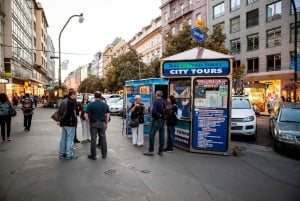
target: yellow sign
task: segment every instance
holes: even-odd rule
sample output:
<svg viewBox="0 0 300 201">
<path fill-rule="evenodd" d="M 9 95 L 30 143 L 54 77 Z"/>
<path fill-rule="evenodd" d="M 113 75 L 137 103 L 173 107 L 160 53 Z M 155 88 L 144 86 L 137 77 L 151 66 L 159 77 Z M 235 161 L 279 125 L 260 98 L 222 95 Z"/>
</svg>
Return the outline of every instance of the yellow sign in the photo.
<svg viewBox="0 0 300 201">
<path fill-rule="evenodd" d="M 196 23 L 198 27 L 203 27 L 204 25 L 204 24 L 203 20 L 199 19 L 197 19 Z"/>
</svg>

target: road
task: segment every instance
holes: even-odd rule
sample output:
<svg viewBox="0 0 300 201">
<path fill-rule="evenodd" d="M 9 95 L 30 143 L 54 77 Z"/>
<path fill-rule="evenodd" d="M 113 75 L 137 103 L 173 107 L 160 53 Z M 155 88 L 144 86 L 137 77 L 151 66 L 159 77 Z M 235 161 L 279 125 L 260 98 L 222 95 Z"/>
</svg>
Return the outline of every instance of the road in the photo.
<svg viewBox="0 0 300 201">
<path fill-rule="evenodd" d="M 300 201 L 300 161 L 275 153 L 271 147 L 261 146 L 241 141 L 234 141 L 230 144 L 246 147 L 241 157 L 191 153 L 175 148 L 173 153 L 165 153 L 162 157 L 156 154 L 152 157 L 143 156 L 143 152 L 147 150 L 148 136 L 145 136 L 145 147 L 136 147 L 131 145 L 131 138 L 122 134 L 122 118 L 113 115 L 107 131 L 108 147 L 108 155 L 106 159 L 99 158 L 95 161 L 88 160 L 87 156 L 90 151 L 90 144 L 76 144 L 75 146 L 79 159 L 68 161 L 58 159 L 58 148 L 61 130 L 50 117 L 55 109 L 36 108 L 30 132 L 24 130 L 22 123 L 23 118 L 19 110 L 17 116 L 13 118 L 12 135 L 14 141 L 0 144 L 0 201 L 7 201 L 70 201 L 128 201 L 183 201 L 187 200 L 208 201 L 263 201 L 267 200 L 278 201 Z M 79 122 L 78 129 L 78 137 L 81 138 L 81 126 Z M 158 143 L 156 140 L 155 147 L 156 152 Z"/>
</svg>

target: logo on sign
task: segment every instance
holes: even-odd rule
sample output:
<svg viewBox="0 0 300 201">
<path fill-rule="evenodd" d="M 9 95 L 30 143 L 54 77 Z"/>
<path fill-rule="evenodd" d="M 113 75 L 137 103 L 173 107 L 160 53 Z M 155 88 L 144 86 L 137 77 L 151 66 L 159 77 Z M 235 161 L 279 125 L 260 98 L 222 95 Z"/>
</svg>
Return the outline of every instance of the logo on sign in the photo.
<svg viewBox="0 0 300 201">
<path fill-rule="evenodd" d="M 181 95 L 184 90 L 185 90 L 185 86 L 181 83 L 177 83 L 174 88 L 174 92 L 175 90 L 177 94 L 180 95 Z"/>
<path fill-rule="evenodd" d="M 200 29 L 201 28 L 195 27 L 197 28 L 192 28 L 190 31 L 192 35 L 196 40 L 197 42 L 201 42 L 205 40 L 206 38 L 205 36 Z"/>
</svg>

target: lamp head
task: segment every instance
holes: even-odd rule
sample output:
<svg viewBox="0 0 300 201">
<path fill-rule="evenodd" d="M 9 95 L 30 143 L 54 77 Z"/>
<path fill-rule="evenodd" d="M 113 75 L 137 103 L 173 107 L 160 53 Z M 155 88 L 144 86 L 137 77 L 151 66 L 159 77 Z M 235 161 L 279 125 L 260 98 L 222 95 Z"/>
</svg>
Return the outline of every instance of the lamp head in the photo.
<svg viewBox="0 0 300 201">
<path fill-rule="evenodd" d="M 82 23 L 84 20 L 83 13 L 81 13 L 79 17 L 79 23 Z"/>
</svg>

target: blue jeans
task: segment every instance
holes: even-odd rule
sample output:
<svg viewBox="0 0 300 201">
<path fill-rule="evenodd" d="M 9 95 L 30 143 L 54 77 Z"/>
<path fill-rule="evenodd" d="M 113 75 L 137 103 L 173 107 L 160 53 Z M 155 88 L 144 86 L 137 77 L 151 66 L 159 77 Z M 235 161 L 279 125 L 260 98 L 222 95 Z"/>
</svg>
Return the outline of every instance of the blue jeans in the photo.
<svg viewBox="0 0 300 201">
<path fill-rule="evenodd" d="M 106 126 L 105 122 L 95 121 L 97 122 L 91 122 L 90 125 L 91 143 L 91 154 L 94 158 L 97 155 L 96 150 L 97 135 L 99 135 L 100 140 L 101 150 L 102 156 L 106 156 L 107 154 L 107 149 L 106 134 L 106 130 L 107 126 Z"/>
<path fill-rule="evenodd" d="M 160 118 L 156 119 L 154 119 L 153 118 L 152 123 L 149 136 L 149 147 L 148 151 L 151 152 L 155 151 L 154 150 L 154 147 L 155 135 L 158 130 L 159 132 L 159 152 L 163 152 L 164 146 L 164 120 Z"/>
<path fill-rule="evenodd" d="M 167 125 L 167 131 L 168 135 L 167 142 L 167 148 L 172 149 L 173 149 L 175 138 L 175 126 L 173 126 Z"/>
<path fill-rule="evenodd" d="M 75 131 L 75 127 L 62 126 L 62 131 L 60 143 L 60 156 L 64 156 L 72 158 L 74 156 L 73 149 L 74 139 Z"/>
</svg>

